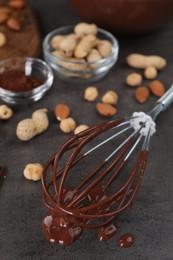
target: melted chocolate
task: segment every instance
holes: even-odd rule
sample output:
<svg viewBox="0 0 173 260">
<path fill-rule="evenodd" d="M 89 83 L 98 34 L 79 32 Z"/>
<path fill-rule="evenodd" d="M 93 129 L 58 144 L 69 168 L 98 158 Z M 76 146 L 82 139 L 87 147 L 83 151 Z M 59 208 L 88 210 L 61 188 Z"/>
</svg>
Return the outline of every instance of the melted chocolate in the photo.
<svg viewBox="0 0 173 260">
<path fill-rule="evenodd" d="M 98 239 L 101 241 L 106 241 L 108 240 L 116 234 L 117 230 L 118 230 L 116 226 L 112 224 L 108 224 L 110 225 L 106 225 L 100 228 L 98 235 Z"/>
<path fill-rule="evenodd" d="M 111 238 L 117 232 L 117 228 L 112 223 L 113 219 L 126 209 L 132 206 L 132 203 L 140 184 L 146 166 L 148 151 L 143 150 L 139 153 L 135 164 L 129 171 L 127 178 L 119 189 L 115 190 L 113 194 L 108 194 L 109 187 L 116 179 L 125 164 L 124 156 L 133 145 L 136 140 L 135 137 L 130 138 L 126 144 L 118 151 L 117 156 L 110 161 L 108 165 L 106 160 L 101 163 L 92 170 L 82 181 L 78 186 L 72 189 L 66 186 L 65 183 L 69 171 L 81 160 L 86 156 L 77 154 L 85 144 L 101 133 L 120 124 L 124 120 L 118 120 L 99 124 L 84 131 L 68 139 L 62 146 L 60 150 L 49 159 L 45 166 L 42 179 L 43 193 L 43 201 L 48 210 L 47 215 L 43 218 L 42 226 L 46 237 L 50 242 L 62 245 L 68 245 L 74 242 L 81 235 L 84 228 L 94 229 L 99 228 L 98 239 L 105 241 Z M 118 240 L 118 244 L 122 247 L 127 247 L 133 244 L 133 238 L 130 234 L 125 234 Z M 66 151 L 71 152 L 69 159 L 61 169 L 57 170 L 59 162 Z M 47 182 L 46 174 L 51 172 L 52 176 Z"/>
<path fill-rule="evenodd" d="M 83 229 L 79 226 L 76 220 L 76 219 L 71 216 L 64 216 L 66 215 L 59 216 L 47 215 L 43 220 L 42 224 L 43 230 L 48 241 L 49 241 L 52 243 L 56 243 L 62 245 L 69 245 L 74 242 L 77 238 L 79 238 L 82 233 Z"/>
<path fill-rule="evenodd" d="M 123 248 L 127 248 L 133 245 L 134 241 L 134 239 L 132 235 L 128 233 L 123 234 L 120 238 L 119 238 L 117 242 L 118 246 Z"/>
</svg>

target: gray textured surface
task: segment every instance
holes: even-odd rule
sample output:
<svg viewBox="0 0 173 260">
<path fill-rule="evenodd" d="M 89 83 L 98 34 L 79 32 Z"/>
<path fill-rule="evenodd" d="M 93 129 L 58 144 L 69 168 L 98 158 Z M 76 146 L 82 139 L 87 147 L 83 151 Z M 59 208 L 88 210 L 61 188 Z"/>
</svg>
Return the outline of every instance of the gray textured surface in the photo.
<svg viewBox="0 0 173 260">
<path fill-rule="evenodd" d="M 28 162 L 39 162 L 44 163 L 67 137 L 59 131 L 57 122 L 54 117 L 53 110 L 55 105 L 60 102 L 65 102 L 70 104 L 72 108 L 72 116 L 80 123 L 92 124 L 103 120 L 96 112 L 93 104 L 89 104 L 82 99 L 85 84 L 73 85 L 61 81 L 56 77 L 53 87 L 41 101 L 21 109 L 14 109 L 14 116 L 9 122 L 0 122 L 0 165 L 7 166 L 8 172 L 0 191 L 0 260 L 46 260 L 50 259 L 69 260 L 77 260 L 81 259 L 90 260 L 98 259 L 141 260 L 173 260 L 173 208 L 172 195 L 173 179 L 172 172 L 173 162 L 172 158 L 173 152 L 172 140 L 173 136 L 173 105 L 157 119 L 157 132 L 152 141 L 147 169 L 137 197 L 132 210 L 120 216 L 118 220 L 119 233 L 105 244 L 97 241 L 97 231 L 90 232 L 86 230 L 79 240 L 69 247 L 63 247 L 51 244 L 46 241 L 41 228 L 41 220 L 46 211 L 41 201 L 41 183 L 33 183 L 25 180 L 22 174 L 23 169 Z M 110 89 L 116 90 L 120 97 L 117 118 L 140 110 L 148 111 L 156 100 L 153 96 L 145 105 L 138 105 L 133 99 L 133 90 L 125 86 L 124 81 L 127 74 L 133 70 L 125 66 L 125 58 L 129 53 L 136 52 L 148 54 L 160 54 L 168 60 L 168 67 L 160 73 L 158 78 L 163 81 L 168 88 L 173 80 L 173 22 L 151 34 L 134 38 L 118 38 L 120 45 L 120 51 L 118 63 L 104 79 L 96 83 L 99 88 L 101 94 Z M 35 0 L 31 2 L 37 13 L 43 37 L 51 30 L 63 25 L 74 24 L 80 20 L 65 0 Z M 27 143 L 20 142 L 15 135 L 15 129 L 18 122 L 22 119 L 30 116 L 35 109 L 44 107 L 49 109 L 50 127 L 46 132 Z M 128 249 L 121 249 L 116 246 L 117 237 L 125 232 L 131 232 L 135 237 L 135 245 Z"/>
</svg>

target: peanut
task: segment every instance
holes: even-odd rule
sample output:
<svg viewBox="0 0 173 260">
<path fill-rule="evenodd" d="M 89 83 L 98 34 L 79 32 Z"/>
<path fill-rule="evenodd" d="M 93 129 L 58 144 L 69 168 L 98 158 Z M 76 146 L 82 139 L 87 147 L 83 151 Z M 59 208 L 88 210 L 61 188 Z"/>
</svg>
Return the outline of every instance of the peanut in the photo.
<svg viewBox="0 0 173 260">
<path fill-rule="evenodd" d="M 149 88 L 145 86 L 139 86 L 135 91 L 135 96 L 136 100 L 140 103 L 143 103 L 148 100 L 150 93 Z"/>
<path fill-rule="evenodd" d="M 49 124 L 49 120 L 47 114 L 48 110 L 45 108 L 41 108 L 43 109 L 39 109 L 35 111 L 32 115 L 32 120 L 35 127 L 35 129 L 36 135 L 37 135 L 43 132 L 48 128 Z"/>
<path fill-rule="evenodd" d="M 84 36 L 81 40 L 76 47 L 76 48 L 74 52 L 74 56 L 77 58 L 82 58 L 86 57 L 91 50 L 94 46 L 96 43 L 96 36 L 91 34 L 87 34 L 89 35 Z"/>
<path fill-rule="evenodd" d="M 134 87 L 140 85 L 142 81 L 142 76 L 138 73 L 132 73 L 128 75 L 126 79 L 127 86 L 128 85 Z"/>
<path fill-rule="evenodd" d="M 16 130 L 16 134 L 19 139 L 23 141 L 28 141 L 37 135 L 43 132 L 47 129 L 49 125 L 49 121 L 47 115 L 47 109 L 42 108 L 44 109 L 39 109 L 35 111 L 32 115 L 32 118 L 28 118 L 23 120 L 18 123 Z"/>
<path fill-rule="evenodd" d="M 59 46 L 61 42 L 65 37 L 66 36 L 61 35 L 57 35 L 53 37 L 52 38 L 50 42 L 50 46 L 54 49 L 59 49 Z"/>
<path fill-rule="evenodd" d="M 167 63 L 165 59 L 160 56 L 154 55 L 148 56 L 150 55 L 135 54 L 132 54 L 128 55 L 126 60 L 129 66 L 133 67 L 134 68 L 145 69 L 146 67 L 153 66 L 157 69 L 159 70 L 163 69 L 166 65 Z"/>
<path fill-rule="evenodd" d="M 25 119 L 19 122 L 17 126 L 16 133 L 17 137 L 21 140 L 23 141 L 27 141 L 33 138 L 36 134 L 35 127 L 33 123 L 32 119 L 28 118 L 26 119 Z"/>
<path fill-rule="evenodd" d="M 73 34 L 71 35 L 66 36 L 60 43 L 59 46 L 60 49 L 63 53 L 65 57 L 72 57 L 72 56 L 77 44 L 77 40 L 75 36 Z"/>
<path fill-rule="evenodd" d="M 112 51 L 112 44 L 107 40 L 98 40 L 97 47 L 98 50 L 102 57 L 105 58 L 111 55 Z"/>
<path fill-rule="evenodd" d="M 83 23 L 79 23 L 75 26 L 74 31 L 75 33 L 80 35 L 84 35 L 91 34 L 96 35 L 98 30 L 97 26 L 94 24 Z"/>
<path fill-rule="evenodd" d="M 96 106 L 96 108 L 99 114 L 101 114 L 101 115 L 106 117 L 110 117 L 116 114 L 117 113 L 117 109 L 111 105 L 109 104 L 101 103 L 97 103 Z"/>
<path fill-rule="evenodd" d="M 160 81 L 159 80 L 155 80 L 151 82 L 149 86 L 150 90 L 152 94 L 158 97 L 161 97 L 165 92 L 165 88 L 164 84 Z"/>
<path fill-rule="evenodd" d="M 97 49 L 91 49 L 91 50 L 86 58 L 87 61 L 89 62 L 96 62 L 102 59 L 102 57 L 98 51 Z M 93 68 L 95 68 L 101 65 L 97 64 L 92 64 L 92 63 L 89 65 Z"/>
</svg>

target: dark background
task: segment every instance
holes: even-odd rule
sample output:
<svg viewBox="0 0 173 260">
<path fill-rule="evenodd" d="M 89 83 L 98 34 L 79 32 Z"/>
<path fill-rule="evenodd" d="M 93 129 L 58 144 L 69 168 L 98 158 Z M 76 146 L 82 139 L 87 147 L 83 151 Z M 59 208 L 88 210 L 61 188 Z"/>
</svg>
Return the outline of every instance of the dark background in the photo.
<svg viewBox="0 0 173 260">
<path fill-rule="evenodd" d="M 53 110 L 57 103 L 68 103 L 72 109 L 72 115 L 76 120 L 78 124 L 85 123 L 91 125 L 104 120 L 97 114 L 93 104 L 85 102 L 82 97 L 87 84 L 72 84 L 60 81 L 56 76 L 53 86 L 43 99 L 36 103 L 22 108 L 14 108 L 14 116 L 8 122 L 0 122 L 0 165 L 6 166 L 8 170 L 5 180 L 0 191 L 0 260 L 44 260 L 53 259 L 66 260 L 93 259 L 146 260 L 173 260 L 173 208 L 172 197 L 173 177 L 172 172 L 173 162 L 172 158 L 173 152 L 173 105 L 157 119 L 157 132 L 152 139 L 148 164 L 143 180 L 132 210 L 121 215 L 118 220 L 119 233 L 107 242 L 102 243 L 97 240 L 97 231 L 85 231 L 78 241 L 67 247 L 53 245 L 46 241 L 41 228 L 41 222 L 46 210 L 41 200 L 41 183 L 27 181 L 23 176 L 23 169 L 27 163 L 37 162 L 44 163 L 69 136 L 60 132 Z M 125 62 L 126 56 L 130 53 L 135 52 L 160 55 L 166 58 L 168 63 L 167 67 L 160 72 L 158 78 L 164 83 L 167 89 L 172 84 L 173 78 L 173 21 L 151 34 L 135 37 L 121 37 L 117 35 L 119 41 L 120 49 L 118 62 L 105 78 L 95 83 L 100 92 L 100 96 L 107 90 L 113 89 L 118 93 L 119 98 L 117 118 L 128 115 L 135 111 L 149 111 L 156 102 L 156 98 L 152 96 L 148 102 L 142 105 L 137 104 L 134 98 L 134 91 L 125 85 L 125 76 L 134 70 L 128 67 Z M 38 19 L 42 37 L 55 28 L 66 25 L 75 24 L 81 20 L 69 5 L 67 0 L 30 0 Z M 49 129 L 41 135 L 28 142 L 22 142 L 17 139 L 15 132 L 17 123 L 24 118 L 30 117 L 33 111 L 44 107 L 48 108 L 48 114 L 50 121 Z M 118 236 L 128 231 L 135 236 L 135 242 L 133 246 L 127 249 L 120 249 L 116 243 Z"/>
</svg>

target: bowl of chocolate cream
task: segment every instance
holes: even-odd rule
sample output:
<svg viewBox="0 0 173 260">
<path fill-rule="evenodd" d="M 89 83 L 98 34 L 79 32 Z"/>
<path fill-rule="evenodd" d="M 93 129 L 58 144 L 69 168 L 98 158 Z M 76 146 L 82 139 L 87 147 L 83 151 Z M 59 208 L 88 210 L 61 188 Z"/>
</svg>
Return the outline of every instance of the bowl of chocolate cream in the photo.
<svg viewBox="0 0 173 260">
<path fill-rule="evenodd" d="M 86 21 L 91 23 L 95 23 L 99 26 L 116 33 L 123 34 L 141 34 L 150 32 L 160 27 L 173 18 L 173 0 L 111 0 L 69 0 L 70 4 L 79 16 Z"/>
</svg>

